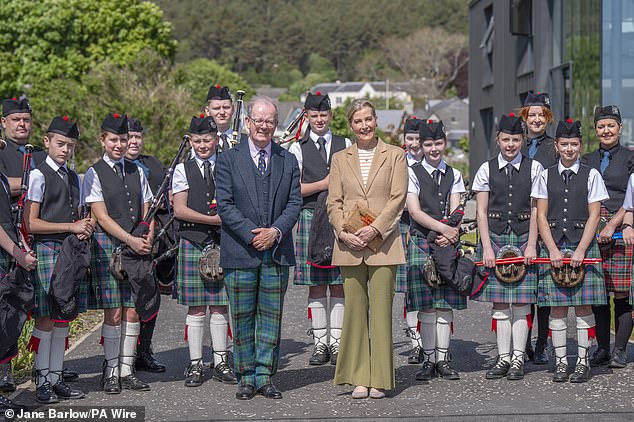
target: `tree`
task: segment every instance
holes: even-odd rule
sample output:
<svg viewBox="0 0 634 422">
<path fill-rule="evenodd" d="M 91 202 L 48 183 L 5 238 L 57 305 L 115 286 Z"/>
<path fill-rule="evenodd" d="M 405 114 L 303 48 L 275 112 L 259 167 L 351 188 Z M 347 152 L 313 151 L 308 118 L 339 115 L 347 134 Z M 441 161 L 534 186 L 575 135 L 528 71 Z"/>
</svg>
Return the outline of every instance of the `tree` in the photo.
<svg viewBox="0 0 634 422">
<path fill-rule="evenodd" d="M 32 86 L 59 78 L 79 81 L 82 75 L 99 62 L 106 60 L 118 66 L 131 62 L 144 48 L 154 50 L 162 57 L 173 58 L 177 42 L 172 38 L 171 25 L 163 20 L 163 14 L 159 7 L 153 4 L 136 0 L 5 0 L 0 8 L 0 60 L 0 96 L 13 96 Z"/>
</svg>

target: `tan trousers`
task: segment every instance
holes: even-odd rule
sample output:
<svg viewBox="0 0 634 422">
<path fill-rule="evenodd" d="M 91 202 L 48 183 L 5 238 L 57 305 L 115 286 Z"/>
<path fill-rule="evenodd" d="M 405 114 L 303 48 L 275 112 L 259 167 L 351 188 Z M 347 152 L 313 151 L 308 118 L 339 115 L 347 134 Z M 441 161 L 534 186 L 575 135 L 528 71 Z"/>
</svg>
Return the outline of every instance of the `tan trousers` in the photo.
<svg viewBox="0 0 634 422">
<path fill-rule="evenodd" d="M 395 384 L 392 333 L 392 307 L 397 266 L 368 266 L 364 263 L 357 266 L 341 266 L 340 270 L 344 281 L 345 309 L 341 343 L 336 368 L 334 383 L 339 384 L 359 385 L 369 387 L 388 389 L 393 389 Z"/>
</svg>

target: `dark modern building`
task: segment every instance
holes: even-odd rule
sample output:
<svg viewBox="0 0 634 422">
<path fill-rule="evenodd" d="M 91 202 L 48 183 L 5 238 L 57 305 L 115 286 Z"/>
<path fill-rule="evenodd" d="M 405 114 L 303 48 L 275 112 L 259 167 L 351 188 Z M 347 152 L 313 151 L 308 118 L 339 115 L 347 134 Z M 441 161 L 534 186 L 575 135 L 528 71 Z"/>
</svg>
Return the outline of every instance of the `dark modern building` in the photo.
<svg viewBox="0 0 634 422">
<path fill-rule="evenodd" d="M 623 117 L 622 143 L 634 148 L 634 134 L 632 130 L 634 115 L 634 0 L 473 0 L 470 4 L 469 79 L 470 171 L 472 176 L 482 162 L 496 153 L 495 136 L 497 123 L 501 115 L 518 110 L 528 92 L 549 92 L 556 120 L 570 117 L 582 121 L 587 149 L 597 147 L 592 127 L 594 106 L 601 104 L 615 104 L 620 107 Z"/>
</svg>

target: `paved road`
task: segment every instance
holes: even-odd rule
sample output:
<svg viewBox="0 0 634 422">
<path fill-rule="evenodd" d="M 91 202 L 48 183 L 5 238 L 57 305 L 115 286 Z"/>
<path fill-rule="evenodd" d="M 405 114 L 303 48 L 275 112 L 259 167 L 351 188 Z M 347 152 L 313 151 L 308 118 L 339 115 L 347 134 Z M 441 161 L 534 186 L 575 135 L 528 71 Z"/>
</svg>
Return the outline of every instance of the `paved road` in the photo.
<svg viewBox="0 0 634 422">
<path fill-rule="evenodd" d="M 188 350 L 182 338 L 186 309 L 170 299 L 165 299 L 160 313 L 154 348 L 159 359 L 169 367 L 165 374 L 140 373 L 143 379 L 151 382 L 152 392 L 125 392 L 116 396 L 106 396 L 98 390 L 103 348 L 99 347 L 100 330 L 96 330 L 67 355 L 67 366 L 82 373 L 81 379 L 74 385 L 88 392 L 86 399 L 71 403 L 78 405 L 145 405 L 147 420 L 167 420 L 250 419 L 302 420 L 307 419 L 421 419 L 494 421 L 499 420 L 536 420 L 564 420 L 575 421 L 601 418 L 602 422 L 634 420 L 634 347 L 630 347 L 629 365 L 626 369 L 613 372 L 607 369 L 593 370 L 593 379 L 587 384 L 553 384 L 549 368 L 528 365 L 526 378 L 522 381 L 485 381 L 484 374 L 495 358 L 495 337 L 490 331 L 489 305 L 472 302 L 468 310 L 457 313 L 451 348 L 455 367 L 461 371 L 462 379 L 458 381 L 433 380 L 430 385 L 422 385 L 413 379 L 417 368 L 406 363 L 409 340 L 403 335 L 402 294 L 396 294 L 393 313 L 397 386 L 384 400 L 353 400 L 350 396 L 351 387 L 333 385 L 334 366 L 308 367 L 307 361 L 312 350 L 310 338 L 305 334 L 310 325 L 306 317 L 306 288 L 290 286 L 286 297 L 280 370 L 274 381 L 284 394 L 284 400 L 274 401 L 258 397 L 246 402 L 234 399 L 235 387 L 214 382 L 207 373 L 205 382 L 200 388 L 184 388 L 183 371 L 188 361 Z M 19 395 L 17 400 L 35 405 L 31 387 Z M 205 347 L 205 359 L 211 359 L 210 349 Z M 571 347 L 568 352 L 576 354 L 576 348 Z M 209 344 L 208 332 L 204 344 Z"/>
</svg>

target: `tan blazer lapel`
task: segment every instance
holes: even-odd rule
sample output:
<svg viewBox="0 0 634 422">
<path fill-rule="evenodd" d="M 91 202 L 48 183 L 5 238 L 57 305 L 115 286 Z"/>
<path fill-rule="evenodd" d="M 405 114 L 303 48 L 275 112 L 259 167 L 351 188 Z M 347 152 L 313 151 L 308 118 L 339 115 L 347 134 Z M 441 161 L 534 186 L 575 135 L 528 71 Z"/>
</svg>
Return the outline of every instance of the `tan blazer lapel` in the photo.
<svg viewBox="0 0 634 422">
<path fill-rule="evenodd" d="M 370 169 L 368 177 L 368 181 L 366 185 L 366 192 L 368 192 L 371 187 L 374 180 L 380 168 L 386 160 L 387 156 L 387 148 L 384 142 L 379 139 L 377 144 L 377 148 L 374 155 Z"/>
<path fill-rule="evenodd" d="M 351 147 L 346 150 L 347 156 L 347 161 L 351 170 L 351 172 L 354 176 L 362 190 L 365 192 L 365 189 L 360 171 L 360 165 L 357 145 L 353 144 Z"/>
</svg>

